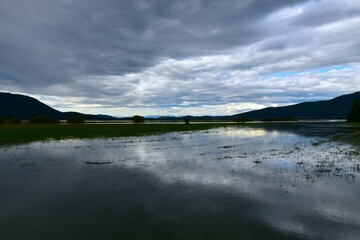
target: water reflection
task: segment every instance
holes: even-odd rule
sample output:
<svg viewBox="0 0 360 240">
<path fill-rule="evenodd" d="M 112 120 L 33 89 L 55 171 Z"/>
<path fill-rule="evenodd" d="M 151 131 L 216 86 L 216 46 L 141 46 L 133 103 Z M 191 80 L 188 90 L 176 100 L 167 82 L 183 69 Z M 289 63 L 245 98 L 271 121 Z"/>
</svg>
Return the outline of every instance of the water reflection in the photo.
<svg viewBox="0 0 360 240">
<path fill-rule="evenodd" d="M 2 215 L 0 219 L 0 235 L 7 239 L 31 238 L 36 239 L 92 238 L 153 239 L 202 239 L 270 238 L 277 239 L 360 239 L 360 226 L 359 155 L 354 154 L 355 148 L 349 144 L 329 141 L 316 134 L 308 135 L 301 126 L 300 131 L 265 128 L 231 127 L 191 133 L 174 133 L 154 136 L 95 140 L 70 140 L 54 142 L 44 142 L 0 148 L 0 203 Z"/>
</svg>

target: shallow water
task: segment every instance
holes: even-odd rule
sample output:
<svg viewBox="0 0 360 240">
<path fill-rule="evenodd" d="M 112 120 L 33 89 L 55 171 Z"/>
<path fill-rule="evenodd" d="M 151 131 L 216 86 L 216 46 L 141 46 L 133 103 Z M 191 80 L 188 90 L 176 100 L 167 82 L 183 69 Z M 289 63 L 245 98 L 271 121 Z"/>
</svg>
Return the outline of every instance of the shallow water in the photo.
<svg viewBox="0 0 360 240">
<path fill-rule="evenodd" d="M 142 137 L 132 137 L 108 139 L 49 141 L 2 147 L 0 149 L 0 239 L 296 239 L 360 239 L 360 157 L 358 149 L 348 143 L 331 141 L 326 137 L 347 129 L 343 122 L 339 125 L 270 125 L 266 127 L 235 127 L 219 128 L 206 131 L 175 133 Z"/>
</svg>

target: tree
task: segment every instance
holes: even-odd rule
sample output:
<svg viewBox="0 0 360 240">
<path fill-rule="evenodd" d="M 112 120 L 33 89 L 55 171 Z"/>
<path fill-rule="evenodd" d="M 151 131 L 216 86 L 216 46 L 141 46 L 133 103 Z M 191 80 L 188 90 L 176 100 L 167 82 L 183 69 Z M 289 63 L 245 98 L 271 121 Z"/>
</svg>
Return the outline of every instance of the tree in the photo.
<svg viewBox="0 0 360 240">
<path fill-rule="evenodd" d="M 240 115 L 236 117 L 233 121 L 238 122 L 245 122 L 252 121 L 252 120 L 246 117 Z"/>
<path fill-rule="evenodd" d="M 16 117 L 9 119 L 5 122 L 7 123 L 12 124 L 21 124 L 21 119 Z"/>
<path fill-rule="evenodd" d="M 72 116 L 67 119 L 67 123 L 83 123 L 85 122 L 85 118 L 84 115 L 76 115 Z"/>
<path fill-rule="evenodd" d="M 350 111 L 349 116 L 348 114 L 347 120 L 350 122 L 360 122 L 360 99 L 356 99 L 353 106 Z"/>
<path fill-rule="evenodd" d="M 136 123 L 143 123 L 145 119 L 143 118 L 145 117 L 138 115 L 134 115 L 136 116 L 132 116 L 134 117 L 132 118 L 135 124 Z"/>
<path fill-rule="evenodd" d="M 35 116 L 31 118 L 30 123 L 37 123 L 35 124 L 44 123 L 57 123 L 60 121 L 50 116 L 46 115 L 37 115 L 39 116 Z"/>
</svg>

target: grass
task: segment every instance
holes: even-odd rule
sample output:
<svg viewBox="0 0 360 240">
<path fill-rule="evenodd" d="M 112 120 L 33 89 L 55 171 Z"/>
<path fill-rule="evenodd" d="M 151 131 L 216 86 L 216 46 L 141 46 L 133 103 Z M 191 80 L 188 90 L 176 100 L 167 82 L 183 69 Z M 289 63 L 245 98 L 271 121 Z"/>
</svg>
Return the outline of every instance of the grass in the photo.
<svg viewBox="0 0 360 240">
<path fill-rule="evenodd" d="M 236 123 L 207 123 L 185 124 L 167 124 L 162 124 L 0 124 L 0 145 L 22 143 L 46 140 L 51 139 L 59 140 L 62 139 L 78 138 L 82 139 L 87 138 L 107 138 L 127 136 L 141 136 L 171 132 L 205 130 L 212 128 L 219 127 L 236 126 L 240 125 L 249 127 L 269 129 L 278 129 L 276 128 L 287 130 L 287 125 L 256 124 Z M 336 128 L 336 124 L 332 130 L 329 140 L 339 140 L 349 142 L 360 147 L 360 124 L 351 124 L 348 133 L 332 139 L 331 138 L 336 131 L 341 131 L 341 128 Z M 296 133 L 300 130 L 295 129 L 290 130 Z M 230 148 L 235 146 L 224 146 L 224 148 Z M 319 128 L 319 132 L 323 131 Z"/>
<path fill-rule="evenodd" d="M 13 124 L 6 124 L 0 125 L 0 145 L 9 144 L 22 143 L 52 139 L 56 140 L 74 138 L 106 138 L 128 136 L 140 136 L 165 133 L 170 132 L 187 131 L 204 130 L 217 127 L 225 127 L 232 124 L 227 123 L 211 123 L 207 124 L 21 124 L 17 125 Z"/>
</svg>

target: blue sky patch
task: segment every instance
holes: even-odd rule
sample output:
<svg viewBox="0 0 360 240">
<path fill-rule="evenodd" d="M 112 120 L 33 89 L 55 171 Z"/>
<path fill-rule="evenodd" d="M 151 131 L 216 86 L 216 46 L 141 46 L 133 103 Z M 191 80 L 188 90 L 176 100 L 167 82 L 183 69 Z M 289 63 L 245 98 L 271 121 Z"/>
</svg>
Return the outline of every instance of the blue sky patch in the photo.
<svg viewBox="0 0 360 240">
<path fill-rule="evenodd" d="M 342 65 L 338 66 L 334 66 L 322 68 L 317 69 L 313 72 L 318 73 L 324 73 L 329 72 L 333 70 L 339 70 L 348 69 L 352 69 L 353 67 L 349 65 Z"/>
<path fill-rule="evenodd" d="M 299 72 L 293 71 L 286 71 L 288 72 L 283 72 L 276 74 L 276 77 L 279 78 L 285 78 L 291 76 L 293 76 L 299 74 Z"/>
<path fill-rule="evenodd" d="M 353 67 L 349 65 L 337 65 L 339 66 L 334 66 L 319 68 L 312 71 L 310 72 L 315 73 L 325 73 L 329 72 L 333 70 L 336 70 L 353 69 Z M 275 75 L 276 77 L 281 79 L 284 78 L 288 77 L 295 76 L 304 72 L 307 72 L 308 71 L 303 71 L 303 72 L 299 71 L 288 71 L 284 72 L 281 72 Z"/>
</svg>

